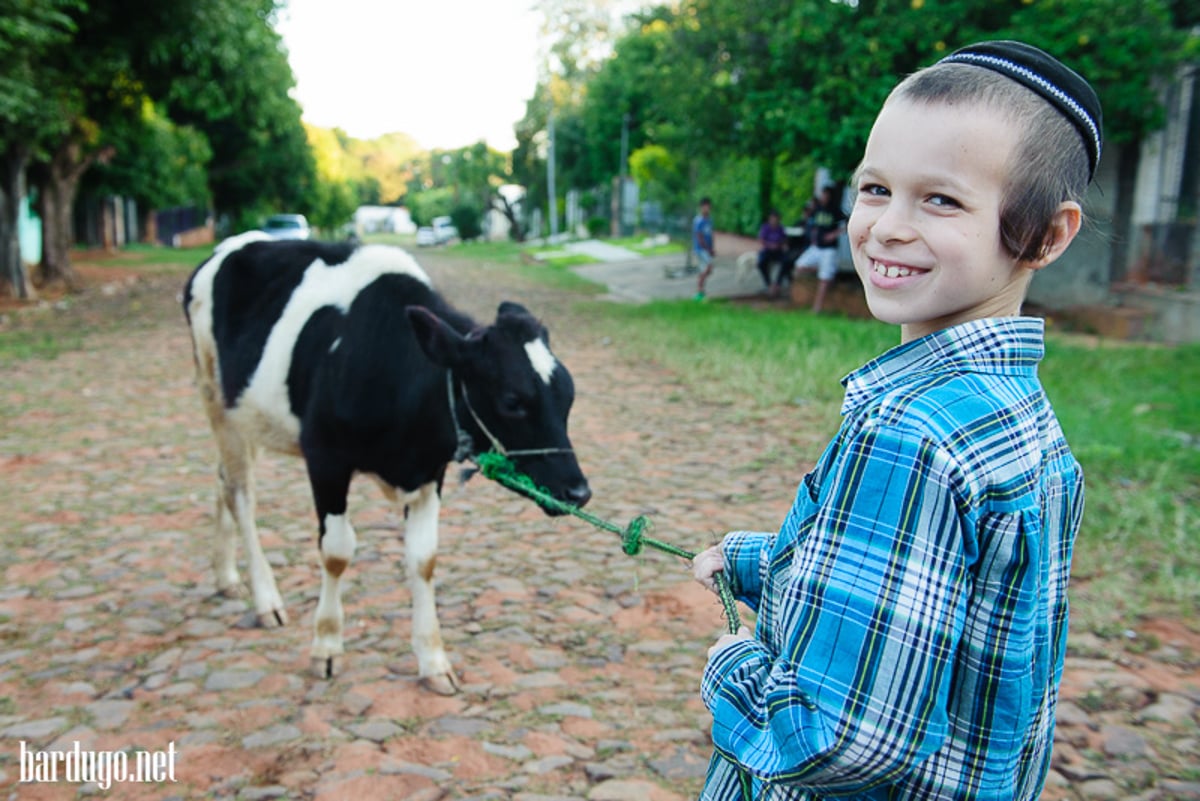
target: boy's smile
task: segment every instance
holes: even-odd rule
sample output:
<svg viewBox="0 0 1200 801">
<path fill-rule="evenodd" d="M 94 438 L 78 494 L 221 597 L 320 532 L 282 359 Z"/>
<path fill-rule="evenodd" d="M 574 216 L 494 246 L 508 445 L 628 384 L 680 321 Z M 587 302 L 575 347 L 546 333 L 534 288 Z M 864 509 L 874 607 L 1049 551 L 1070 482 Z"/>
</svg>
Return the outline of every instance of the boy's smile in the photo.
<svg viewBox="0 0 1200 801">
<path fill-rule="evenodd" d="M 968 107 L 914 102 L 900 97 L 885 104 L 873 127 L 857 179 L 857 198 L 847 227 L 854 261 L 873 315 L 886 322 L 901 324 L 904 342 L 967 320 L 1018 314 L 1031 271 L 1006 252 L 1000 241 L 1000 215 L 1010 160 L 1020 133 L 1008 117 L 982 104 Z"/>
</svg>

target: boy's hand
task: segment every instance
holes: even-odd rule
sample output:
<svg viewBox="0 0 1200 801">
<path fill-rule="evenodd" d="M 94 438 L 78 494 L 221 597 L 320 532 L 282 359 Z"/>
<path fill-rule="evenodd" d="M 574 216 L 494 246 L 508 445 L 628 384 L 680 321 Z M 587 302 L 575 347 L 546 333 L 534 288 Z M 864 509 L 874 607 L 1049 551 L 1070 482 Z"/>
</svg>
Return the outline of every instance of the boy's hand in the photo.
<svg viewBox="0 0 1200 801">
<path fill-rule="evenodd" d="M 724 570 L 724 560 L 720 545 L 715 545 L 696 555 L 692 561 L 694 579 L 712 592 L 718 592 L 713 575 Z"/>
<path fill-rule="evenodd" d="M 745 626 L 741 626 L 735 634 L 723 634 L 708 650 L 708 658 L 711 660 L 715 653 L 732 643 L 752 638 L 750 630 Z"/>
</svg>

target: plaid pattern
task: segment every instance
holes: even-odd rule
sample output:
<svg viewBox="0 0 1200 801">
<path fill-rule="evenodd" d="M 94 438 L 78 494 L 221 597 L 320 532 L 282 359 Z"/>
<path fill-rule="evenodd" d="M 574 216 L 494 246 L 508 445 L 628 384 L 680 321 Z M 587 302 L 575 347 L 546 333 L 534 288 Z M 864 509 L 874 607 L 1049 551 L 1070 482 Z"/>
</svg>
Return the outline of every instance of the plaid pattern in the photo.
<svg viewBox="0 0 1200 801">
<path fill-rule="evenodd" d="M 756 638 L 731 644 L 714 655 L 703 672 L 702 696 L 713 715 L 714 754 L 702 799 L 739 799 L 747 775 L 754 799 L 1036 799 L 1049 766 L 1057 693 L 1065 651 L 1069 562 L 1082 511 L 1082 472 L 1070 452 L 1035 372 L 1043 353 L 1041 321 L 1030 317 L 972 321 L 899 346 L 847 377 L 842 427 L 802 486 L 778 534 L 735 532 L 725 537 L 724 555 L 736 594 L 758 613 Z"/>
</svg>

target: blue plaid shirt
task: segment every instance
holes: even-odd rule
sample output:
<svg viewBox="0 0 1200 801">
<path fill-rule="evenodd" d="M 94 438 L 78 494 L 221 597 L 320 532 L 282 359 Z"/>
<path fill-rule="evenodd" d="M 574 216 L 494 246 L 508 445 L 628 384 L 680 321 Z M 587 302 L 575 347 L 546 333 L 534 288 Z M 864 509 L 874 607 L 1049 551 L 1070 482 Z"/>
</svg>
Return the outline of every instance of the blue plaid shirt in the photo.
<svg viewBox="0 0 1200 801">
<path fill-rule="evenodd" d="M 713 716 L 714 755 L 702 799 L 741 799 L 744 779 L 754 799 L 1036 799 L 1047 774 L 1066 639 L 1069 562 L 1082 511 L 1083 479 L 1035 373 L 1044 349 L 1040 319 L 1006 318 L 968 322 L 894 348 L 846 378 L 842 428 L 802 484 L 779 533 L 732 532 L 722 547 L 735 594 L 757 612 L 756 637 L 726 645 L 706 664 L 701 695 Z"/>
</svg>

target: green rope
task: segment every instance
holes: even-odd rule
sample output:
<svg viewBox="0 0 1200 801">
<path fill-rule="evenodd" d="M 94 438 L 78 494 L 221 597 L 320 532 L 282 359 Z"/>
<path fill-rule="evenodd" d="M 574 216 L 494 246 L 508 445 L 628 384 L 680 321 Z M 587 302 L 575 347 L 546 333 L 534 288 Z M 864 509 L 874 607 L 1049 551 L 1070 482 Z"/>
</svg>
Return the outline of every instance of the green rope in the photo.
<svg viewBox="0 0 1200 801">
<path fill-rule="evenodd" d="M 616 534 L 621 538 L 623 551 L 628 555 L 637 556 L 645 546 L 690 560 L 697 554 L 646 535 L 652 523 L 646 516 L 638 515 L 624 528 L 591 514 L 576 506 L 556 499 L 548 492 L 535 484 L 530 477 L 516 470 L 515 466 L 505 455 L 492 451 L 478 455 L 475 460 L 482 474 L 489 479 L 508 487 L 536 501 L 544 507 L 580 518 L 597 528 Z M 729 633 L 736 633 L 741 625 L 734 598 L 726 576 L 723 572 L 714 574 L 714 581 L 725 612 Z"/>
</svg>

